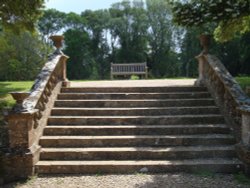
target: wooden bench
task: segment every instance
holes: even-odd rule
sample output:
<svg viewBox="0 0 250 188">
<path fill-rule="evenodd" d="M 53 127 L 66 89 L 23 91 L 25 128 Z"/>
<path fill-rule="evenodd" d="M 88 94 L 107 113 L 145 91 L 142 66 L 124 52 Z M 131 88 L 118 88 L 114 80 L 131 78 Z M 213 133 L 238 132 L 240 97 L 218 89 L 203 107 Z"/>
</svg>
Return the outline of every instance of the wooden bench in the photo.
<svg viewBox="0 0 250 188">
<path fill-rule="evenodd" d="M 117 64 L 111 63 L 111 80 L 115 77 L 113 76 L 126 75 L 144 75 L 147 80 L 148 76 L 148 68 L 146 62 L 144 63 L 133 63 L 121 64 Z"/>
</svg>

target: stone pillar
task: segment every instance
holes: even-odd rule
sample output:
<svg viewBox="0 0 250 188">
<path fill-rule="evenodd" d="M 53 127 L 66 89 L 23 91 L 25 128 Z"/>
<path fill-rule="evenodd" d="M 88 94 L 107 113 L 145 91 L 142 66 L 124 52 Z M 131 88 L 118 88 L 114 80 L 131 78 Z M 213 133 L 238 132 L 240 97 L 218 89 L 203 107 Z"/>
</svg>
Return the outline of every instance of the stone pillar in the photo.
<svg viewBox="0 0 250 188">
<path fill-rule="evenodd" d="M 34 166 L 39 159 L 40 149 L 41 147 L 36 144 L 35 141 L 36 136 L 35 131 L 35 126 L 37 114 L 38 110 L 29 111 L 25 111 L 22 107 L 22 102 L 24 98 L 25 94 L 23 93 L 18 94 L 16 93 L 12 93 L 12 96 L 16 96 L 13 98 L 18 99 L 17 104 L 7 116 L 6 118 L 8 122 L 9 145 L 8 149 L 4 154 L 2 158 L 3 169 L 4 173 L 4 179 L 6 182 L 10 181 L 17 180 L 31 176 L 34 174 Z"/>
<path fill-rule="evenodd" d="M 250 106 L 244 106 L 239 109 L 241 111 L 242 117 L 242 126 L 241 131 L 242 129 L 241 137 L 242 135 L 241 143 L 237 144 L 236 149 L 237 153 L 239 157 L 243 162 L 245 167 L 245 169 L 244 169 L 246 174 L 250 175 Z"/>
<path fill-rule="evenodd" d="M 35 138 L 34 132 L 34 128 L 35 120 L 38 110 L 35 110 L 31 112 L 19 112 L 21 113 L 12 112 L 8 115 L 7 120 L 8 120 L 9 138 L 10 148 L 13 148 L 26 149 L 31 147 L 34 141 L 34 136 Z"/>
<path fill-rule="evenodd" d="M 242 116 L 242 142 L 245 146 L 246 145 L 250 146 L 250 106 L 244 106 L 240 108 L 240 109 Z"/>
<path fill-rule="evenodd" d="M 195 83 L 196 86 L 204 86 L 205 84 L 204 68 L 204 65 L 206 62 L 205 56 L 202 54 L 199 55 L 195 57 L 198 61 L 198 68 L 199 76 Z"/>
<path fill-rule="evenodd" d="M 54 54 L 61 54 L 62 56 L 60 60 L 62 64 L 62 78 L 63 82 L 62 86 L 65 87 L 70 87 L 70 83 L 67 78 L 67 66 L 66 64 L 67 60 L 69 57 L 63 54 L 62 50 L 61 52 L 61 47 L 63 46 L 63 42 L 64 38 L 62 35 L 52 35 L 54 36 L 50 36 L 50 38 L 53 42 L 53 43 L 56 48 L 56 52 L 55 50 Z"/>
<path fill-rule="evenodd" d="M 63 81 L 62 86 L 65 87 L 70 87 L 70 83 L 68 79 L 67 78 L 67 61 L 69 57 L 64 55 L 60 58 L 62 58 L 61 61 L 63 68 L 63 76 L 62 74 L 63 78 Z"/>
</svg>

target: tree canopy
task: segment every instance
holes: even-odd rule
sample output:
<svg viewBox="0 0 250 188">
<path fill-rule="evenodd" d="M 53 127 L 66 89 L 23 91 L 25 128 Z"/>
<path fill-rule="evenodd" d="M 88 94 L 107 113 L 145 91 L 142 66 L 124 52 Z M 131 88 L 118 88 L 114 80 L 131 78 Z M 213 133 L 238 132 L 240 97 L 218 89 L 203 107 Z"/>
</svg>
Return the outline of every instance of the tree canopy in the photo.
<svg viewBox="0 0 250 188">
<path fill-rule="evenodd" d="M 5 27 L 17 32 L 24 29 L 30 30 L 34 30 L 35 29 L 35 25 L 37 20 L 41 14 L 44 3 L 44 0 L 1 0 L 0 7 L 0 23 Z"/>
<path fill-rule="evenodd" d="M 218 41 L 224 42 L 230 40 L 238 34 L 243 34 L 250 31 L 250 0 L 187 0 L 189 1 L 172 0 L 174 20 L 177 23 L 184 26 L 194 26 L 201 27 L 209 23 L 213 22 L 217 24 L 217 27 L 214 32 L 215 39 L 220 40 Z"/>
<path fill-rule="evenodd" d="M 201 52 L 201 48 L 198 39 L 201 29 L 207 29 L 212 31 L 226 21 L 232 19 L 231 14 L 225 14 L 222 20 L 222 16 L 216 20 L 212 18 L 202 17 L 203 13 L 200 13 L 201 17 L 193 17 L 199 21 L 187 23 L 186 26 L 190 26 L 196 23 L 195 27 L 180 27 L 173 24 L 173 16 L 169 0 L 124 0 L 114 4 L 109 9 L 93 10 L 86 10 L 79 14 L 75 13 L 66 13 L 53 9 L 42 10 L 42 15 L 37 22 L 33 24 L 37 32 L 28 32 L 24 26 L 20 27 L 19 33 L 16 33 L 14 28 L 4 25 L 5 29 L 0 30 L 0 80 L 33 80 L 46 60 L 47 55 L 52 52 L 52 44 L 49 39 L 49 35 L 59 34 L 63 34 L 65 39 L 62 51 L 70 57 L 67 64 L 68 73 L 68 79 L 109 79 L 110 75 L 110 63 L 119 63 L 147 62 L 150 78 L 160 78 L 184 76 L 193 77 L 197 77 L 197 63 L 194 57 Z M 246 74 L 250 74 L 250 32 L 238 36 L 228 42 L 220 43 L 213 41 L 210 47 L 210 52 L 220 58 L 233 75 Z M 178 5 L 193 5 L 189 8 L 203 6 L 205 1 L 183 0 L 174 3 L 181 3 Z M 248 13 L 243 11 L 234 18 L 239 21 L 242 17 L 248 17 Z M 182 19 L 188 19 L 188 14 L 184 8 L 181 12 L 187 16 Z M 209 2 L 225 2 L 225 0 L 209 0 Z M 182 21 L 177 19 L 175 14 L 175 21 L 183 25 Z M 222 31 L 232 33 L 233 29 Z M 29 1 L 21 1 L 12 1 L 25 3 Z M 189 4 L 196 1 L 198 5 Z M 39 13 L 40 7 L 34 11 Z M 219 9 L 215 15 L 219 15 Z M 3 23 L 1 18 L 0 27 Z M 4 0 L 4 2 L 13 2 Z"/>
</svg>

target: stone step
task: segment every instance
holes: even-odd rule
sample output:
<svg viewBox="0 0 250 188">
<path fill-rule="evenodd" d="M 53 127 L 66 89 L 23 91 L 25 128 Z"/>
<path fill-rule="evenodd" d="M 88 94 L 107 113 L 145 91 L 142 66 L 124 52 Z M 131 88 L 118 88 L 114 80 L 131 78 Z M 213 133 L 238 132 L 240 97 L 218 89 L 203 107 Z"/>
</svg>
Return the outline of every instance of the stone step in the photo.
<svg viewBox="0 0 250 188">
<path fill-rule="evenodd" d="M 50 116 L 48 120 L 48 124 L 51 125 L 166 125 L 189 124 L 223 124 L 224 120 L 223 116 L 219 115 L 215 115 L 214 114 L 210 115 L 181 115 L 159 116 Z"/>
<path fill-rule="evenodd" d="M 242 164 L 239 160 L 235 159 L 226 159 L 212 159 L 178 160 L 174 160 L 170 161 L 166 160 L 160 161 L 149 160 L 133 161 L 118 161 L 114 160 L 110 161 L 51 161 L 40 161 L 35 165 L 36 173 L 43 174 L 95 174 L 106 173 L 104 174 L 113 173 L 127 173 L 143 172 L 154 173 L 179 172 L 198 172 L 202 170 L 207 171 L 225 173 L 232 173 L 239 172 L 242 168 Z"/>
<path fill-rule="evenodd" d="M 195 107 L 170 107 L 166 108 L 162 107 L 138 108 L 53 108 L 51 112 L 51 115 L 56 116 L 65 116 L 63 115 L 70 116 L 125 116 L 123 115 L 132 116 L 143 116 L 148 115 L 152 116 L 157 115 L 180 115 L 201 114 L 220 114 L 219 109 L 215 106 L 206 106 L 204 107 L 199 106 Z"/>
<path fill-rule="evenodd" d="M 94 135 L 98 136 L 113 135 L 180 135 L 187 134 L 185 135 L 196 134 L 229 134 L 230 130 L 227 125 L 221 124 L 206 124 L 202 125 L 136 125 L 138 126 L 132 125 L 124 125 L 120 126 L 116 125 L 104 126 L 86 126 L 88 125 L 82 126 L 51 126 L 53 125 L 47 126 L 44 130 L 44 135 L 49 136 L 77 135 L 86 136 Z"/>
<path fill-rule="evenodd" d="M 207 92 L 207 88 L 206 87 L 186 86 L 173 86 L 169 87 L 81 87 L 74 87 L 62 88 L 61 91 L 63 93 L 88 93 L 86 92 L 93 93 L 98 93 L 96 92 L 103 93 L 146 93 L 159 92 L 157 93 L 176 92 Z"/>
<path fill-rule="evenodd" d="M 219 134 L 210 134 L 206 135 L 201 135 L 148 135 L 138 136 L 134 135 L 126 136 L 42 136 L 40 139 L 40 145 L 43 147 L 146 147 L 152 147 L 173 146 L 187 146 L 202 145 L 206 146 L 221 145 L 229 145 L 235 143 L 235 139 L 231 135 Z"/>
<path fill-rule="evenodd" d="M 84 107 L 82 108 L 91 107 L 103 107 L 110 108 L 115 107 L 113 108 L 126 107 L 179 107 L 184 106 L 188 107 L 193 106 L 211 106 L 215 105 L 214 100 L 209 98 L 204 98 L 206 99 L 180 99 L 156 100 L 158 99 L 151 100 L 147 99 L 135 100 L 56 100 L 55 103 L 55 107 L 77 107 L 79 108 Z"/>
<path fill-rule="evenodd" d="M 40 160 L 172 160 L 191 159 L 204 158 L 202 159 L 209 158 L 231 158 L 236 157 L 236 154 L 234 146 L 210 146 L 212 147 L 204 146 L 194 146 L 184 147 L 178 146 L 180 147 L 166 147 L 162 148 L 142 147 L 127 147 L 121 148 L 123 147 L 115 148 L 43 148 L 40 155 Z"/>
<path fill-rule="evenodd" d="M 62 93 L 58 95 L 58 99 L 61 100 L 71 100 L 78 99 L 76 100 L 91 99 L 170 99 L 197 98 L 208 98 L 212 96 L 207 92 L 179 92 L 175 93 L 173 92 L 171 93 Z"/>
</svg>

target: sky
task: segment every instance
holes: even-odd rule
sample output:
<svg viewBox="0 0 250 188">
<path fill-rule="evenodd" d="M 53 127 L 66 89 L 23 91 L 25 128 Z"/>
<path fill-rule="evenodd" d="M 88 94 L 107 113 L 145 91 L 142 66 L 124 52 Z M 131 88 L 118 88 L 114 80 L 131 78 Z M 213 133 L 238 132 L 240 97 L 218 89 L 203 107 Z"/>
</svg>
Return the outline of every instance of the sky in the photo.
<svg viewBox="0 0 250 188">
<path fill-rule="evenodd" d="M 110 8 L 111 4 L 118 2 L 120 2 L 123 0 L 46 0 L 46 7 L 49 8 L 53 8 L 66 13 L 71 12 L 80 13 L 87 9 L 95 10 L 102 9 Z"/>
</svg>

